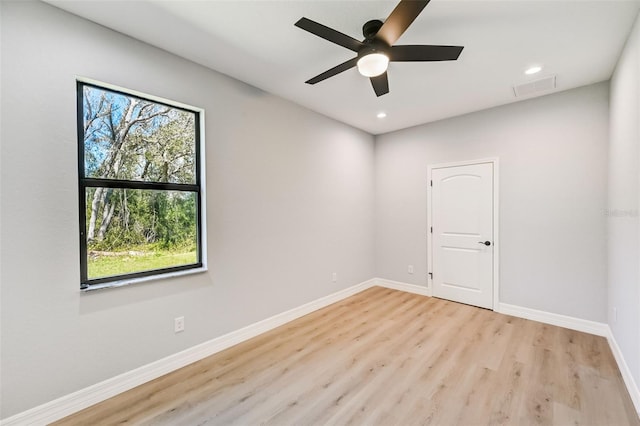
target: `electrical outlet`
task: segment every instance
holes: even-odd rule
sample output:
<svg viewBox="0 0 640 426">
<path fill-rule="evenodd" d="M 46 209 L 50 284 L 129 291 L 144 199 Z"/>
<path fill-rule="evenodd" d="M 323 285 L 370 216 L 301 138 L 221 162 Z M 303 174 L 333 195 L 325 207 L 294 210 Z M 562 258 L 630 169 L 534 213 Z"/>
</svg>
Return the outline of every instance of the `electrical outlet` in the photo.
<svg viewBox="0 0 640 426">
<path fill-rule="evenodd" d="M 182 317 L 178 317 L 174 319 L 174 332 L 177 333 L 184 331 L 185 327 L 185 321 L 183 315 Z"/>
<path fill-rule="evenodd" d="M 414 272 L 414 266 L 412 265 L 408 265 L 408 272 L 409 274 L 413 274 Z"/>
<path fill-rule="evenodd" d="M 336 282 L 337 280 L 337 274 L 338 273 L 334 272 L 332 274 L 332 282 Z"/>
</svg>

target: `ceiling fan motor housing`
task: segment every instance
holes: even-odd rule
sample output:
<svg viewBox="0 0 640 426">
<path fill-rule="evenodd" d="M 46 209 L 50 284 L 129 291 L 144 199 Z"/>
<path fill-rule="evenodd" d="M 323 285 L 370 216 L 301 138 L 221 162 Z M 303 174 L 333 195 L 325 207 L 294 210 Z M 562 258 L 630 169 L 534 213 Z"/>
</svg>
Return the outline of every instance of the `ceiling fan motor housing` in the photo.
<svg viewBox="0 0 640 426">
<path fill-rule="evenodd" d="M 383 22 L 379 20 L 370 20 L 363 25 L 362 31 L 364 36 L 366 40 L 373 40 L 382 26 Z"/>
<path fill-rule="evenodd" d="M 387 55 L 389 46 L 377 40 L 373 40 L 372 42 L 368 43 L 364 46 L 358 51 L 357 55 L 358 59 L 371 54 L 377 53 L 381 53 Z"/>
</svg>

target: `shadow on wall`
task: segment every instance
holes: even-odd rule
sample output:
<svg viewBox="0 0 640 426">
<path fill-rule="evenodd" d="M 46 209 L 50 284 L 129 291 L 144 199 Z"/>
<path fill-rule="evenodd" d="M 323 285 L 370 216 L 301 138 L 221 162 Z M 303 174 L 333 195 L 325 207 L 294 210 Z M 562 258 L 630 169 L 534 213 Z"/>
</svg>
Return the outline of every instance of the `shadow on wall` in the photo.
<svg viewBox="0 0 640 426">
<path fill-rule="evenodd" d="M 79 304 L 79 314 L 83 315 L 139 303 L 146 303 L 152 300 L 165 298 L 201 290 L 212 286 L 214 281 L 210 271 L 191 274 L 174 278 L 160 278 L 146 282 L 85 292 L 80 293 Z M 174 281 L 180 280 L 179 284 Z"/>
</svg>

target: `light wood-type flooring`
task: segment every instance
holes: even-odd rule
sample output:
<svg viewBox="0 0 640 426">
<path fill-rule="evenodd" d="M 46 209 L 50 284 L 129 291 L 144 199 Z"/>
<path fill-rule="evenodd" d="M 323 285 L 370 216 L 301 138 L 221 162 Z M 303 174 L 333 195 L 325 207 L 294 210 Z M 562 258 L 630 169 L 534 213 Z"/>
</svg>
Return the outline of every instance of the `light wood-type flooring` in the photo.
<svg viewBox="0 0 640 426">
<path fill-rule="evenodd" d="M 137 424 L 162 425 L 348 425 L 535 425 L 640 425 L 638 418 L 605 338 L 513 317 L 453 302 L 378 287 L 374 287 L 66 418 L 59 425 Z"/>
</svg>

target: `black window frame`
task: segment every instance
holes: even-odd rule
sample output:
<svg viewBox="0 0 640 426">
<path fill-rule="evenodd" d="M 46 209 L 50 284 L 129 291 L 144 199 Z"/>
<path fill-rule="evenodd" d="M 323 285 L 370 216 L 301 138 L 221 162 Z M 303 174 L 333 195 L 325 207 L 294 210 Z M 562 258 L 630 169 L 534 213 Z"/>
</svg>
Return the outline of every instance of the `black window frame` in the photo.
<svg viewBox="0 0 640 426">
<path fill-rule="evenodd" d="M 187 270 L 204 268 L 203 257 L 202 218 L 204 214 L 203 209 L 203 192 L 202 187 L 203 171 L 201 161 L 202 150 L 201 131 L 202 109 L 192 109 L 167 100 L 161 100 L 151 95 L 142 95 L 136 92 L 130 92 L 122 88 L 114 88 L 110 85 L 84 81 L 76 79 L 77 103 L 78 172 L 79 216 L 80 268 L 80 290 L 88 290 L 95 288 L 102 288 L 133 283 L 138 279 L 156 276 L 160 278 L 164 275 Z M 188 112 L 194 114 L 195 146 L 195 184 L 188 184 L 136 181 L 85 177 L 84 112 L 84 86 L 102 90 Z M 132 273 L 89 279 L 88 274 L 88 256 L 86 236 L 86 189 L 93 187 L 102 187 L 114 189 L 134 189 L 191 192 L 196 194 L 196 252 L 197 262 L 192 264 L 143 271 Z"/>
</svg>

